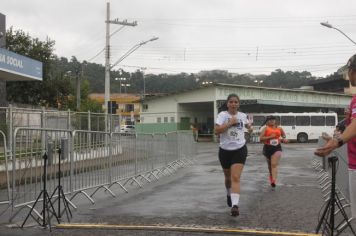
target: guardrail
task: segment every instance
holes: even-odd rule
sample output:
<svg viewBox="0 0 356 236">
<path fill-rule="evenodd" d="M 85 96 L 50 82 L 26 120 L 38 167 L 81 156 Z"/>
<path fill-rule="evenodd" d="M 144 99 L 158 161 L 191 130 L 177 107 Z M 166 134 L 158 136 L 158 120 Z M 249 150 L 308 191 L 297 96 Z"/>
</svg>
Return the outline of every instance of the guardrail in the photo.
<svg viewBox="0 0 356 236">
<path fill-rule="evenodd" d="M 325 203 L 324 203 L 323 207 L 327 207 L 330 203 L 330 197 L 337 195 L 335 202 L 335 210 L 334 214 L 327 212 L 327 214 L 333 214 L 332 220 L 338 223 L 332 226 L 332 227 L 337 235 L 343 232 L 347 227 L 351 228 L 350 224 L 355 221 L 355 216 L 351 217 L 352 213 L 352 207 L 356 207 L 351 205 L 350 197 L 349 182 L 349 174 L 347 156 L 347 149 L 346 145 L 345 145 L 335 150 L 330 154 L 337 162 L 335 170 L 335 188 L 333 191 L 332 172 L 332 167 L 331 169 L 329 158 L 323 158 L 316 156 L 313 157 L 312 164 L 313 168 L 317 171 L 317 180 L 321 189 L 323 199 Z M 323 229 L 323 233 L 331 233 L 330 228 L 329 222 L 326 221 Z M 318 143 L 319 147 L 324 145 L 325 141 L 321 138 L 319 138 Z M 355 198 L 352 202 L 356 202 Z"/>
<path fill-rule="evenodd" d="M 135 183 L 138 187 L 142 187 L 146 183 L 156 180 L 162 176 L 171 174 L 179 168 L 191 163 L 191 159 L 195 154 L 196 148 L 191 132 L 176 132 L 157 134 L 151 134 L 123 135 L 119 133 L 114 133 L 95 131 L 22 127 L 16 127 L 13 136 L 12 155 L 11 164 L 5 172 L 11 176 L 8 185 L 9 194 L 7 202 L 12 204 L 13 214 L 10 221 L 23 209 L 32 206 L 43 187 L 43 181 L 46 177 L 47 192 L 51 194 L 58 186 L 59 177 L 62 188 L 70 205 L 75 208 L 73 201 L 77 196 L 82 195 L 91 202 L 95 203 L 95 195 L 100 190 L 106 191 L 114 197 L 113 186 L 117 185 L 126 192 L 128 192 L 126 185 Z M 48 158 L 48 165 L 44 167 L 44 157 L 45 152 Z M 43 175 L 45 167 L 47 174 Z M 59 164 L 61 168 L 59 173 Z M 56 201 L 56 195 L 53 200 Z"/>
<path fill-rule="evenodd" d="M 1 152 L 2 152 L 1 157 L 3 157 L 3 159 L 1 161 L 4 168 L 0 169 L 0 178 L 2 181 L 2 183 L 0 185 L 5 186 L 6 186 L 6 191 L 1 193 L 0 196 L 0 205 L 3 204 L 9 204 L 10 202 L 10 185 L 9 180 L 8 161 L 8 153 L 9 155 L 7 148 L 6 137 L 4 132 L 0 130 L 0 135 L 2 138 L 3 146 Z"/>
</svg>

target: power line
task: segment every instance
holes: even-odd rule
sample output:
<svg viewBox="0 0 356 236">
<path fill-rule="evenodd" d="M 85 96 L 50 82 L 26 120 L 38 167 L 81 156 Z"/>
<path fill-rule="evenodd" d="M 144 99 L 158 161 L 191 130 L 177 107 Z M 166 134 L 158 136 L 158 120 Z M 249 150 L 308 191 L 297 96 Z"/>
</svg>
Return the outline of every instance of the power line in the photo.
<svg viewBox="0 0 356 236">
<path fill-rule="evenodd" d="M 94 56 L 91 58 L 87 60 L 89 62 L 93 60 L 97 57 L 102 53 L 104 52 L 105 48 L 104 48 Z"/>
</svg>

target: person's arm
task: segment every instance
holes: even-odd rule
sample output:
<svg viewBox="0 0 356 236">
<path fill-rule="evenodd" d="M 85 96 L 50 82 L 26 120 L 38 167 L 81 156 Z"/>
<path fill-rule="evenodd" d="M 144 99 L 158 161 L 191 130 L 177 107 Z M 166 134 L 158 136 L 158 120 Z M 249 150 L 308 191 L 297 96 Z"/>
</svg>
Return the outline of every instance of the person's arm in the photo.
<svg viewBox="0 0 356 236">
<path fill-rule="evenodd" d="M 271 134 L 270 136 L 265 136 L 265 133 L 266 127 L 264 127 L 261 132 L 260 135 L 260 142 L 261 142 L 271 139 L 275 138 L 275 134 Z"/>
<path fill-rule="evenodd" d="M 245 128 L 247 129 L 248 133 L 250 133 L 250 135 L 253 131 L 252 123 L 250 119 L 247 117 L 246 120 Z"/>
<path fill-rule="evenodd" d="M 286 135 L 284 130 L 282 129 L 284 128 L 279 127 L 281 132 L 281 136 L 284 140 L 286 137 Z"/>
<path fill-rule="evenodd" d="M 215 125 L 215 134 L 217 135 L 223 133 L 229 128 L 235 124 L 236 124 L 237 120 L 236 117 L 233 116 L 229 121 L 220 125 L 218 124 Z"/>
<path fill-rule="evenodd" d="M 221 125 L 216 124 L 215 127 L 215 134 L 217 135 L 223 133 L 229 128 L 233 125 L 230 124 L 230 122 L 226 122 L 228 123 L 225 123 Z"/>
<path fill-rule="evenodd" d="M 352 119 L 350 124 L 346 127 L 345 131 L 337 138 L 333 138 L 328 140 L 328 141 L 323 147 L 319 148 L 315 151 L 315 154 L 319 156 L 326 156 L 332 152 L 335 149 L 339 147 L 343 144 L 346 143 L 353 138 L 356 137 L 356 119 Z"/>
<path fill-rule="evenodd" d="M 351 139 L 355 137 L 356 137 L 356 118 L 352 119 L 350 124 L 346 127 L 343 133 L 339 136 L 340 138 L 343 142 L 344 143 L 346 143 Z"/>
<path fill-rule="evenodd" d="M 286 135 L 284 130 L 282 130 L 284 129 L 280 127 L 281 133 L 281 137 L 282 137 L 281 141 L 284 143 L 288 143 L 289 141 L 290 140 L 286 139 Z"/>
</svg>

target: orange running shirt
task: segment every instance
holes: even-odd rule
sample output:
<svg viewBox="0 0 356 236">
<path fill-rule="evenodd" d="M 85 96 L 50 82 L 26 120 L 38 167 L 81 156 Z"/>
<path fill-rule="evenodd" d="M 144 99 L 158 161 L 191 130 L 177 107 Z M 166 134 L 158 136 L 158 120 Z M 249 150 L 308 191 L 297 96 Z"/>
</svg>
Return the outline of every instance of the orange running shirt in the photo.
<svg viewBox="0 0 356 236">
<path fill-rule="evenodd" d="M 276 136 L 275 138 L 271 139 L 265 141 L 264 144 L 276 146 L 279 144 L 280 144 L 281 130 L 278 126 L 277 128 L 267 126 L 266 127 L 264 136 L 269 136 L 273 134 L 273 132 Z"/>
</svg>

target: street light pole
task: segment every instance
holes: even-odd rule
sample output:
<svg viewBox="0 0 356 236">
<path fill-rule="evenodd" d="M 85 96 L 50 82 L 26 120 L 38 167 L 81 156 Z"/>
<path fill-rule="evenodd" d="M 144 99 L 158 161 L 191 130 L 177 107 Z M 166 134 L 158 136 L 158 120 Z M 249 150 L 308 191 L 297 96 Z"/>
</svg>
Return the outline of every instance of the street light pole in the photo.
<svg viewBox="0 0 356 236">
<path fill-rule="evenodd" d="M 111 69 L 117 65 L 127 57 L 139 48 L 144 45 L 148 43 L 160 39 L 157 37 L 152 37 L 151 39 L 147 40 L 135 45 L 131 48 L 122 56 L 109 68 Z M 144 100 L 145 92 L 145 81 L 144 70 L 143 72 L 143 91 L 143 98 Z M 148 69 L 145 67 L 141 67 L 140 66 L 141 70 L 143 70 Z"/>
<path fill-rule="evenodd" d="M 160 38 L 157 37 L 154 37 L 150 39 L 142 42 L 138 44 L 135 45 L 131 48 L 122 56 L 109 68 L 111 69 L 117 65 L 127 57 L 139 48 L 144 45 L 148 43 L 149 42 L 154 41 Z"/>
<path fill-rule="evenodd" d="M 110 4 L 111 3 L 107 2 L 107 12 L 106 17 L 107 15 L 106 22 L 106 37 L 105 56 L 105 90 L 104 109 L 107 114 L 108 112 L 108 102 L 110 99 L 110 51 L 109 53 L 110 47 L 110 23 L 109 25 L 110 17 Z"/>
<path fill-rule="evenodd" d="M 110 69 L 113 67 L 110 67 L 110 24 L 116 24 L 126 26 L 136 26 L 137 22 L 135 21 L 131 23 L 127 22 L 127 20 L 121 21 L 120 22 L 117 18 L 114 20 L 110 20 L 110 2 L 107 2 L 107 7 L 106 22 L 105 20 L 106 26 L 106 32 L 105 61 L 105 105 L 104 103 L 105 112 L 108 113 L 108 103 L 110 99 Z"/>
<path fill-rule="evenodd" d="M 327 22 L 321 22 L 320 24 L 323 26 L 334 29 L 338 31 L 351 41 L 352 43 L 356 45 L 356 42 L 352 40 L 352 39 L 339 29 L 333 26 Z"/>
</svg>

